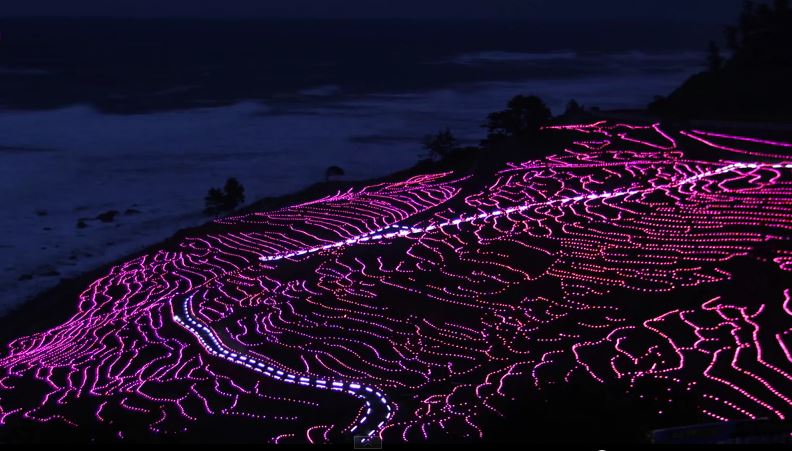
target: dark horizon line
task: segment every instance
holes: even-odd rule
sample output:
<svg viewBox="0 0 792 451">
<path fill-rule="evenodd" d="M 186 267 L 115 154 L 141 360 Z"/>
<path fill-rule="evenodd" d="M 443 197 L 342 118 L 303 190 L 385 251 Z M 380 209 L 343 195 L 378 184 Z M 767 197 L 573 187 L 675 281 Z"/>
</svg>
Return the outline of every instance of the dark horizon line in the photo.
<svg viewBox="0 0 792 451">
<path fill-rule="evenodd" d="M 543 19 L 539 17 L 516 17 L 512 18 L 488 17 L 477 18 L 423 17 L 384 17 L 380 16 L 366 17 L 333 17 L 259 16 L 230 15 L 225 16 L 182 15 L 142 16 L 100 15 L 73 15 L 43 14 L 41 15 L 12 15 L 0 16 L 0 23 L 7 20 L 103 20 L 148 21 L 185 20 L 204 21 L 215 21 L 219 22 L 228 21 L 285 21 L 308 22 L 362 22 L 366 21 L 381 22 L 409 22 L 420 23 L 429 22 L 468 23 L 515 23 L 535 25 L 563 24 L 677 24 L 694 25 L 698 24 L 715 25 L 727 25 L 731 23 L 718 20 L 709 21 L 704 18 L 695 19 L 684 17 L 656 19 L 640 18 L 630 19 L 626 18 L 605 20 L 592 20 L 580 18 L 553 18 Z"/>
</svg>

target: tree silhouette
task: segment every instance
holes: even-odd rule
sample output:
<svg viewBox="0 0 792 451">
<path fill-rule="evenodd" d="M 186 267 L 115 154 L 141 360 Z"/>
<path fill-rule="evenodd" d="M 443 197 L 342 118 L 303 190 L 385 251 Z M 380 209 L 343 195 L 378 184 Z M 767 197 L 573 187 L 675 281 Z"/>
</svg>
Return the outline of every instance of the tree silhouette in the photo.
<svg viewBox="0 0 792 451">
<path fill-rule="evenodd" d="M 564 115 L 569 116 L 578 115 L 584 112 L 583 108 L 579 104 L 574 98 L 568 102 Z"/>
<path fill-rule="evenodd" d="M 227 180 L 223 189 L 215 188 L 211 188 L 205 198 L 205 214 L 214 216 L 224 212 L 232 211 L 244 201 L 244 188 L 238 180 L 232 177 Z"/>
<path fill-rule="evenodd" d="M 739 29 L 734 26 L 728 26 L 724 28 L 724 33 L 726 37 L 727 45 L 731 51 L 736 51 L 740 46 L 739 33 Z"/>
<path fill-rule="evenodd" d="M 328 182 L 331 177 L 339 176 L 343 176 L 344 174 L 344 170 L 338 166 L 331 166 L 327 168 L 326 173 L 326 182 L 327 180 Z"/>
<path fill-rule="evenodd" d="M 722 66 L 724 61 L 720 53 L 720 49 L 714 41 L 710 41 L 708 48 L 708 53 L 707 62 L 710 72 L 716 72 L 720 70 Z"/>
<path fill-rule="evenodd" d="M 791 111 L 788 106 L 792 103 L 792 92 L 789 81 L 792 77 L 792 13 L 790 9 L 790 0 L 766 0 L 762 2 L 744 1 L 738 24 L 724 29 L 726 43 L 731 51 L 727 59 L 722 57 L 715 42 L 709 42 L 706 71 L 693 75 L 662 102 L 653 102 L 650 106 L 653 112 L 669 117 L 683 115 L 689 117 L 729 118 L 749 120 L 770 117 L 789 119 Z"/>
<path fill-rule="evenodd" d="M 245 201 L 244 188 L 238 180 L 232 177 L 227 180 L 224 189 L 227 210 L 232 210 Z"/>
<path fill-rule="evenodd" d="M 740 30 L 743 36 L 746 36 L 753 29 L 754 25 L 754 12 L 755 6 L 753 1 L 747 0 L 743 4 L 743 9 L 740 18 Z"/>
<path fill-rule="evenodd" d="M 765 4 L 760 4 L 756 9 L 756 19 L 757 25 L 761 26 L 765 25 L 772 21 L 773 15 L 773 11 L 769 5 Z"/>
<path fill-rule="evenodd" d="M 551 111 L 539 97 L 518 95 L 510 100 L 506 110 L 490 114 L 485 126 L 488 130 L 488 140 L 491 141 L 508 137 L 514 137 L 523 138 L 532 136 L 551 119 Z"/>
<path fill-rule="evenodd" d="M 222 191 L 218 188 L 211 188 L 205 198 L 205 214 L 213 216 L 219 214 L 223 210 L 225 202 L 225 197 Z"/>
<path fill-rule="evenodd" d="M 434 160 L 442 160 L 451 154 L 458 146 L 458 142 L 449 129 L 447 128 L 435 134 L 425 136 L 423 143 L 424 148 L 429 152 L 429 156 Z"/>
</svg>

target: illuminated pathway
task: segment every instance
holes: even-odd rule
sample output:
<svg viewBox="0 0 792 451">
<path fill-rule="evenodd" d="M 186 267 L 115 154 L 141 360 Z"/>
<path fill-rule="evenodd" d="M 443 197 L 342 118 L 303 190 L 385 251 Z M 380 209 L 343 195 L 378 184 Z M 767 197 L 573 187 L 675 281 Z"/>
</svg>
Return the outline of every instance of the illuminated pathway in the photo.
<svg viewBox="0 0 792 451">
<path fill-rule="evenodd" d="M 364 416 L 349 430 L 356 435 L 364 435 L 370 437 L 382 428 L 385 423 L 392 415 L 392 408 L 383 394 L 377 389 L 360 383 L 331 380 L 326 378 L 299 376 L 258 361 L 254 358 L 226 346 L 209 328 L 197 321 L 191 313 L 191 302 L 194 295 L 186 296 L 182 301 L 176 300 L 177 308 L 180 308 L 180 313 L 174 313 L 174 320 L 196 337 L 204 348 L 211 354 L 255 371 L 273 379 L 287 383 L 297 384 L 319 389 L 344 392 L 365 401 L 366 410 Z"/>
</svg>

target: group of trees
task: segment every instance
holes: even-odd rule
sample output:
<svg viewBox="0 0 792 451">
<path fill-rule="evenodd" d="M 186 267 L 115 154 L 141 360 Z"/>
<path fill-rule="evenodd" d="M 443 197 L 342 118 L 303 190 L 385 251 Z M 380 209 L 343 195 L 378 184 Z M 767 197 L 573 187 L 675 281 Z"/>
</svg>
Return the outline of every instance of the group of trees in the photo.
<svg viewBox="0 0 792 451">
<path fill-rule="evenodd" d="M 768 3 L 757 3 L 753 1 L 745 1 L 737 26 L 726 27 L 725 32 L 728 47 L 734 52 L 737 63 L 748 63 L 782 59 L 789 63 L 790 51 L 789 45 L 792 34 L 792 17 L 789 0 L 775 0 L 772 6 Z"/>
<path fill-rule="evenodd" d="M 789 0 L 775 0 L 760 2 L 745 0 L 737 25 L 726 27 L 724 31 L 726 44 L 731 54 L 725 59 L 715 41 L 708 43 L 707 70 L 693 76 L 667 97 L 658 97 L 649 107 L 650 111 L 662 115 L 681 117 L 696 116 L 743 118 L 761 120 L 772 117 L 785 118 L 792 116 L 788 105 L 792 100 L 792 89 L 788 80 L 792 77 L 792 11 Z"/>
<path fill-rule="evenodd" d="M 424 149 L 428 151 L 428 157 L 434 161 L 442 160 L 446 158 L 459 148 L 458 141 L 455 136 L 451 133 L 450 129 L 447 128 L 435 134 L 427 135 L 424 139 L 423 143 Z"/>
<path fill-rule="evenodd" d="M 492 113 L 488 116 L 487 121 L 484 125 L 488 131 L 486 143 L 492 143 L 511 138 L 520 140 L 533 137 L 541 128 L 549 122 L 552 116 L 551 111 L 538 96 L 529 96 L 517 95 L 508 102 L 506 110 Z"/>
<path fill-rule="evenodd" d="M 487 137 L 481 144 L 485 147 L 508 141 L 522 142 L 535 136 L 541 128 L 551 120 L 551 111 L 539 97 L 518 95 L 509 101 L 505 110 L 490 114 L 483 125 L 488 131 Z M 232 211 L 245 201 L 244 188 L 236 178 L 229 178 L 223 188 L 211 188 L 205 198 L 205 214 L 214 216 Z M 432 161 L 439 161 L 445 159 L 460 149 L 459 142 L 449 129 L 445 128 L 435 134 L 427 135 L 422 143 Z M 325 171 L 326 182 L 332 178 L 344 175 L 344 170 L 337 166 L 331 166 Z M 567 114 L 582 112 L 582 107 L 572 100 L 567 109 Z"/>
<path fill-rule="evenodd" d="M 782 60 L 790 61 L 790 38 L 792 38 L 792 17 L 789 0 L 774 0 L 773 5 L 745 0 L 737 26 L 727 26 L 724 31 L 727 46 L 733 53 L 732 64 L 746 65 L 751 64 L 760 64 Z M 707 65 L 710 71 L 716 71 L 722 68 L 726 60 L 721 56 L 719 46 L 713 41 L 709 42 Z"/>
<path fill-rule="evenodd" d="M 774 0 L 772 5 L 746 0 L 737 26 L 725 28 L 726 42 L 733 55 L 727 60 L 721 56 L 720 49 L 714 41 L 710 41 L 707 61 L 708 71 L 692 77 L 668 98 L 659 97 L 649 106 L 650 111 L 664 115 L 674 109 L 688 113 L 726 111 L 735 106 L 740 110 L 753 110 L 765 113 L 772 112 L 771 105 L 782 105 L 786 111 L 791 100 L 789 82 L 792 77 L 792 11 L 789 0 Z M 489 114 L 483 127 L 487 129 L 487 135 L 480 145 L 485 149 L 504 144 L 524 144 L 534 138 L 542 127 L 552 120 L 551 111 L 539 97 L 519 95 L 508 101 L 507 109 Z M 244 188 L 235 178 L 229 178 L 223 189 L 211 188 L 206 198 L 206 214 L 215 215 L 233 210 L 244 201 Z M 446 128 L 424 137 L 423 146 L 432 161 L 444 160 L 462 148 L 450 129 Z M 569 121 L 578 121 L 590 114 L 574 100 L 568 104 L 566 112 L 558 119 Z M 344 174 L 343 168 L 332 166 L 325 171 L 326 181 Z"/>
<path fill-rule="evenodd" d="M 481 143 L 485 147 L 510 140 L 522 141 L 534 137 L 539 130 L 551 120 L 552 116 L 551 111 L 538 96 L 529 96 L 517 95 L 509 101 L 505 110 L 489 114 L 483 126 L 488 132 L 486 139 Z M 459 143 L 457 139 L 447 127 L 435 134 L 428 135 L 424 138 L 423 145 L 428 152 L 428 157 L 434 161 L 443 160 L 459 149 Z M 575 101 L 574 106 L 580 108 Z"/>
<path fill-rule="evenodd" d="M 215 216 L 221 213 L 233 211 L 238 206 L 245 201 L 244 191 L 244 187 L 237 179 L 232 177 L 227 180 L 223 188 L 211 188 L 208 193 L 205 199 L 205 214 Z"/>
</svg>

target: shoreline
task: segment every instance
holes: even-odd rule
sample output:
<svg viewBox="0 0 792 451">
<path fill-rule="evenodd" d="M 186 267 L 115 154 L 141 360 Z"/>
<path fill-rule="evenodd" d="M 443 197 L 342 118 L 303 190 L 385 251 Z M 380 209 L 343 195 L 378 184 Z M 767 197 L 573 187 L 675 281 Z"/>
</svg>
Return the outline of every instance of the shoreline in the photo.
<svg viewBox="0 0 792 451">
<path fill-rule="evenodd" d="M 382 176 L 356 180 L 340 180 L 317 182 L 290 193 L 260 198 L 237 210 L 199 225 L 177 230 L 167 238 L 128 255 L 100 265 L 76 277 L 61 281 L 58 285 L 37 295 L 0 317 L 1 335 L 8 340 L 57 327 L 78 311 L 79 295 L 116 265 L 161 250 L 173 252 L 186 237 L 227 233 L 227 226 L 216 219 L 278 209 L 331 195 L 349 189 L 357 189 L 374 184 L 401 181 L 414 175 L 452 171 L 478 187 L 507 163 L 546 158 L 564 151 L 559 145 L 569 141 L 565 133 L 548 133 L 513 146 L 472 146 L 460 148 L 442 161 L 419 160 L 411 166 Z M 500 417 L 482 415 L 480 424 L 491 433 L 495 443 L 500 442 L 499 437 L 512 437 L 522 432 L 526 421 L 539 421 L 538 431 L 544 439 L 560 437 L 564 429 L 559 424 L 581 429 L 581 437 L 594 437 L 637 444 L 647 443 L 653 430 L 701 423 L 702 419 L 692 398 L 682 396 L 674 405 L 659 411 L 662 417 L 656 414 L 657 405 L 630 392 L 622 392 L 622 386 L 617 381 L 600 385 L 592 380 L 573 379 L 563 386 L 548 386 L 534 392 L 531 385 L 518 389 L 514 399 L 521 398 L 526 402 L 508 404 Z M 740 272 L 741 277 L 723 283 L 739 297 L 749 293 L 756 282 L 778 287 L 782 280 L 774 269 L 771 277 L 758 278 L 752 273 Z M 592 123 L 606 120 L 608 115 L 628 114 L 641 115 L 641 110 L 622 110 L 551 118 L 550 125 Z M 705 284 L 684 288 L 680 295 L 684 299 L 712 299 L 718 295 L 716 288 L 724 285 Z M 665 311 L 663 302 L 655 302 L 664 296 L 663 292 L 645 295 L 652 302 L 635 306 L 642 313 L 655 315 Z M 8 433 L 8 443 L 28 440 L 35 435 L 35 425 L 29 428 L 26 424 Z M 751 123 L 744 123 L 729 131 L 742 136 L 761 136 L 763 132 L 752 130 Z M 632 118 L 632 125 L 661 122 L 659 118 L 644 113 L 640 119 Z M 205 433 L 199 426 L 195 431 L 173 440 L 188 443 Z M 166 323 L 184 326 L 181 320 L 192 321 L 186 309 L 184 315 L 166 317 Z M 695 121 L 665 124 L 676 131 L 698 127 Z M 627 427 L 609 428 L 600 421 L 591 421 L 591 417 L 608 418 Z M 746 261 L 739 259 L 728 263 L 735 273 L 748 267 Z M 240 350 L 223 346 L 204 348 L 211 354 L 231 352 Z M 702 149 L 692 149 L 689 157 L 710 161 Z M 613 295 L 621 302 L 633 295 L 621 291 Z M 711 159 L 720 162 L 731 161 L 729 154 Z M 726 133 L 729 128 L 724 126 L 711 129 Z M 215 430 L 217 423 L 212 423 L 205 430 Z M 169 298 L 161 297 L 156 302 L 170 302 Z M 246 264 L 255 266 L 255 260 L 246 259 Z M 610 118 L 609 123 L 620 123 L 618 118 Z M 198 332 L 198 339 L 209 337 Z M 169 443 L 167 438 L 153 441 Z M 787 141 L 792 133 L 786 131 Z M 62 437 L 71 437 L 67 431 Z"/>
<path fill-rule="evenodd" d="M 459 158 L 452 158 L 447 161 L 435 162 L 420 160 L 410 167 L 390 173 L 384 176 L 358 180 L 325 181 L 313 183 L 298 191 L 282 195 L 271 196 L 258 199 L 226 215 L 210 219 L 200 225 L 175 230 L 169 237 L 145 246 L 138 251 L 102 263 L 73 277 L 63 278 L 55 286 L 43 290 L 10 308 L 0 315 L 0 339 L 6 344 L 16 338 L 49 329 L 62 323 L 74 314 L 79 301 L 79 295 L 89 287 L 91 283 L 104 275 L 113 267 L 164 248 L 175 246 L 187 236 L 200 233 L 222 226 L 214 221 L 223 217 L 241 215 L 266 210 L 273 210 L 323 197 L 344 189 L 357 188 L 373 184 L 393 181 L 427 171 L 440 171 L 458 167 L 454 163 Z"/>
<path fill-rule="evenodd" d="M 144 246 L 140 250 L 102 263 L 73 277 L 63 278 L 54 286 L 43 290 L 12 307 L 0 315 L 0 340 L 6 343 L 16 338 L 57 326 L 75 313 L 80 294 L 88 288 L 92 282 L 103 276 L 113 267 L 164 248 L 175 246 L 187 236 L 205 232 L 223 226 L 214 222 L 220 216 L 196 226 L 177 229 L 166 238 Z M 320 181 L 288 194 L 270 196 L 258 199 L 226 215 L 235 216 L 261 211 L 273 210 L 327 196 L 344 189 L 359 188 L 372 184 L 395 181 L 424 172 L 454 170 L 462 173 L 469 172 L 482 161 L 474 157 L 481 149 L 476 146 L 462 148 L 453 156 L 443 161 L 420 160 L 411 166 L 383 176 L 356 180 Z M 771 124 L 742 121 L 725 121 L 702 119 L 689 120 L 687 126 L 719 129 L 745 133 L 758 132 L 792 140 L 792 124 L 776 123 Z M 663 120 L 643 109 L 620 109 L 587 112 L 592 119 L 616 121 L 625 120 L 649 123 Z"/>
<path fill-rule="evenodd" d="M 0 340 L 6 343 L 16 338 L 57 326 L 75 313 L 80 294 L 88 288 L 92 282 L 103 276 L 113 267 L 164 248 L 175 246 L 188 236 L 223 227 L 213 221 L 221 216 L 192 227 L 177 229 L 166 238 L 144 246 L 139 250 L 102 263 L 73 277 L 63 278 L 54 286 L 43 290 L 10 308 L 0 315 Z M 258 199 L 226 215 L 235 216 L 261 211 L 273 210 L 323 197 L 344 189 L 359 188 L 372 184 L 395 181 L 424 172 L 453 170 L 462 173 L 469 172 L 482 162 L 474 156 L 481 150 L 477 145 L 461 148 L 455 155 L 442 161 L 420 160 L 411 166 L 383 176 L 356 180 L 320 181 L 288 194 L 270 196 Z M 749 135 L 754 132 L 792 140 L 792 124 L 779 122 L 770 124 L 744 121 L 726 121 L 703 119 L 688 120 L 686 126 L 719 129 L 725 131 L 741 132 Z M 657 122 L 663 120 L 643 109 L 619 109 L 587 112 L 593 120 L 630 121 L 645 123 Z M 552 120 L 559 121 L 559 115 Z"/>
</svg>

